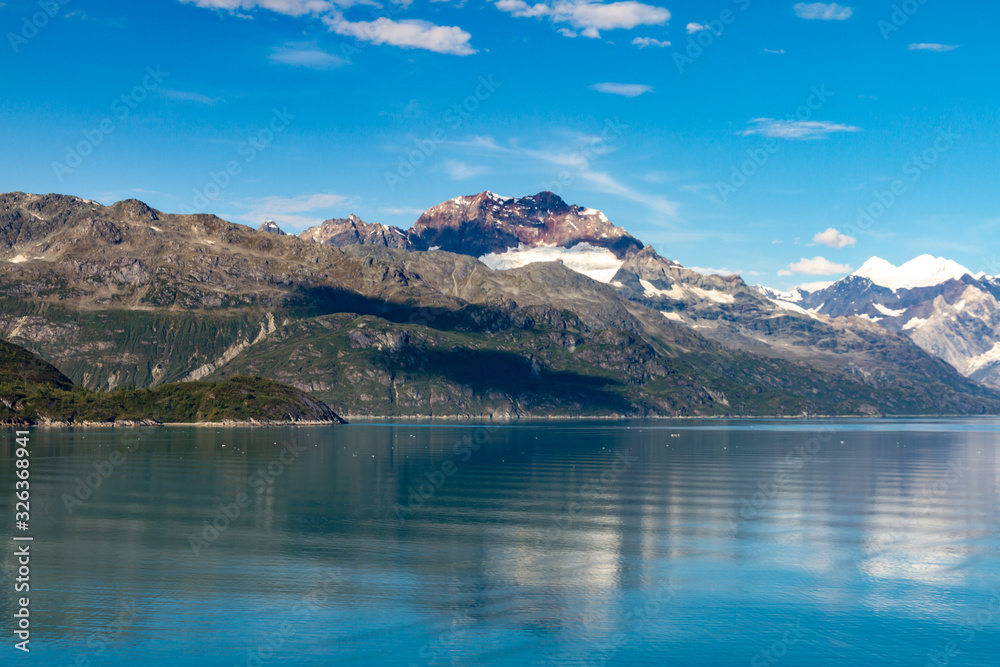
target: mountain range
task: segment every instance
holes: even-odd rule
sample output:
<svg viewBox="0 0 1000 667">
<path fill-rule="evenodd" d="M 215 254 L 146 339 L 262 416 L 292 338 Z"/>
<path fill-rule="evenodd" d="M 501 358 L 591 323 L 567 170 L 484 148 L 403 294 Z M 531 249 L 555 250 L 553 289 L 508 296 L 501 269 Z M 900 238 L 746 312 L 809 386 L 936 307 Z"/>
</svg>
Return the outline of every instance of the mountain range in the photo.
<svg viewBox="0 0 1000 667">
<path fill-rule="evenodd" d="M 256 230 L 209 215 L 168 215 L 133 199 L 106 206 L 67 195 L 0 194 L 0 335 L 36 353 L 86 389 L 102 390 L 255 375 L 287 383 L 322 400 L 338 414 L 478 417 L 991 414 L 1000 410 L 999 392 L 923 347 L 902 324 L 897 330 L 872 317 L 834 315 L 813 304 L 814 293 L 776 294 L 752 287 L 737 276 L 705 276 L 662 257 L 596 210 L 569 205 L 551 192 L 513 199 L 486 192 L 450 200 L 428 210 L 407 230 L 349 218 L 329 220 L 295 237 L 270 220 Z"/>
<path fill-rule="evenodd" d="M 954 261 L 924 254 L 898 267 L 878 257 L 871 258 L 856 272 L 826 287 L 809 291 L 798 289 L 786 293 L 760 288 L 762 293 L 779 303 L 804 309 L 811 313 L 834 318 L 859 318 L 879 325 L 887 330 L 905 335 L 925 351 L 944 360 L 965 376 L 1000 390 L 1000 278 L 973 272 Z"/>
</svg>

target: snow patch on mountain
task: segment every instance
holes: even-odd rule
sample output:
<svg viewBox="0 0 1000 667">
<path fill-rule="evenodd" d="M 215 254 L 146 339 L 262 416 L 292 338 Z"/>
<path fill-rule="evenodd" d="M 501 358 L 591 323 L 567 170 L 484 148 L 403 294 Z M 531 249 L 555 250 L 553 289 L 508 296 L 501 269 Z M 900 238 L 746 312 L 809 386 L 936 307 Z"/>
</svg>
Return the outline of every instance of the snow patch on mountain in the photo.
<svg viewBox="0 0 1000 667">
<path fill-rule="evenodd" d="M 670 290 L 659 289 L 649 281 L 640 279 L 640 284 L 644 289 L 646 297 L 666 297 L 677 301 L 704 300 L 722 304 L 734 304 L 735 298 L 732 294 L 728 294 L 715 290 L 707 290 L 691 285 L 674 284 Z"/>
<path fill-rule="evenodd" d="M 503 253 L 491 253 L 478 258 L 492 270 L 504 270 L 522 267 L 532 263 L 560 261 L 568 268 L 603 283 L 609 283 L 624 263 L 609 250 L 586 243 L 581 243 L 569 248 L 549 246 L 528 247 L 521 243 L 517 249 L 510 249 Z"/>
<path fill-rule="evenodd" d="M 971 375 L 976 371 L 988 365 L 996 363 L 1000 363 L 1000 342 L 997 342 L 992 349 L 983 354 L 968 360 L 966 368 L 966 374 Z"/>
<path fill-rule="evenodd" d="M 924 254 L 898 267 L 887 261 L 878 257 L 872 257 L 852 275 L 869 279 L 875 284 L 896 291 L 902 289 L 910 289 L 935 286 L 971 274 L 970 270 L 951 259 Z"/>
<path fill-rule="evenodd" d="M 887 307 L 881 304 L 873 303 L 873 307 L 881 313 L 889 317 L 901 317 L 906 313 L 906 309 L 900 310 L 894 310 Z"/>
</svg>

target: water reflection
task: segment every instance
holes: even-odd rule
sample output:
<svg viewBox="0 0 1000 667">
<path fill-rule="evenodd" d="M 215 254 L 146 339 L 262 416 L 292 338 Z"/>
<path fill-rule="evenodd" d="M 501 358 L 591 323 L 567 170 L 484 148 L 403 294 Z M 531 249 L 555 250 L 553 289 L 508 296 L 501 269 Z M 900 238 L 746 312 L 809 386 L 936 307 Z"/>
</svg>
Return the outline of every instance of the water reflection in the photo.
<svg viewBox="0 0 1000 667">
<path fill-rule="evenodd" d="M 100 664 L 174 664 L 181 657 L 190 664 L 466 664 L 581 663 L 596 656 L 611 664 L 727 664 L 748 661 L 796 622 L 806 629 L 788 664 L 870 663 L 919 665 L 964 616 L 982 611 L 999 583 L 997 421 L 916 422 L 844 422 L 831 425 L 776 422 L 533 424 L 486 430 L 473 426 L 365 425 L 331 428 L 242 429 L 188 428 L 129 431 L 38 431 L 33 434 L 37 651 L 47 664 L 70 663 L 81 654 Z M 965 664 L 995 664 L 987 648 L 999 638 L 1000 616 L 963 645 Z M 126 459 L 83 500 L 76 487 L 115 451 Z M 10 443 L 3 443 L 3 488 L 12 488 Z M 5 577 L 12 567 L 11 552 L 4 552 Z"/>
</svg>

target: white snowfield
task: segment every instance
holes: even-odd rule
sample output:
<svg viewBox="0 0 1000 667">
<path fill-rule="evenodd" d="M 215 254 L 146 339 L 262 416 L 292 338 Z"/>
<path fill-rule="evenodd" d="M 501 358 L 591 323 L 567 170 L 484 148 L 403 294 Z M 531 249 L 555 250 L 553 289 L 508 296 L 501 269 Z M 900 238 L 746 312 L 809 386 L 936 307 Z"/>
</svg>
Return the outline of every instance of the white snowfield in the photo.
<svg viewBox="0 0 1000 667">
<path fill-rule="evenodd" d="M 898 267 L 889 262 L 878 257 L 873 257 L 852 275 L 867 278 L 877 285 L 894 290 L 936 286 L 953 279 L 958 279 L 966 275 L 973 275 L 970 270 L 951 259 L 924 254 Z"/>
<path fill-rule="evenodd" d="M 491 253 L 478 258 L 492 270 L 504 270 L 522 267 L 532 263 L 560 261 L 568 268 L 603 283 L 609 283 L 624 263 L 609 250 L 586 243 L 581 243 L 569 248 L 550 246 L 527 247 L 522 244 L 516 249 L 510 249 L 503 253 Z"/>
</svg>

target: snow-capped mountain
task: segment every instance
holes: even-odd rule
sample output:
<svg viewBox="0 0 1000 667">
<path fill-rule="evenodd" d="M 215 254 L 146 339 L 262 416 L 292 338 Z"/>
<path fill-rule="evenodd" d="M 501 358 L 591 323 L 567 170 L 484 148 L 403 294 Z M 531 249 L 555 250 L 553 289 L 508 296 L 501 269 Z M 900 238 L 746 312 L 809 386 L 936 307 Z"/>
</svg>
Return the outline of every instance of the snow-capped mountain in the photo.
<svg viewBox="0 0 1000 667">
<path fill-rule="evenodd" d="M 286 235 L 286 233 L 278 226 L 274 220 L 269 219 L 260 225 L 257 231 L 261 232 L 277 234 L 278 235 Z"/>
<path fill-rule="evenodd" d="M 521 252 L 527 248 L 553 247 L 570 248 L 585 243 L 594 248 L 603 249 L 616 259 L 623 260 L 641 250 L 644 244 L 620 227 L 614 226 L 601 211 L 568 204 L 550 191 L 522 198 L 503 197 L 488 191 L 476 195 L 454 198 L 427 210 L 415 223 L 412 230 L 430 246 L 457 253 L 479 257 Z M 518 261 L 512 257 L 501 261 Z"/>
<path fill-rule="evenodd" d="M 858 270 L 851 275 L 869 279 L 876 285 L 894 290 L 919 288 L 936 286 L 951 280 L 957 280 L 966 275 L 971 275 L 971 271 L 958 263 L 948 259 L 925 254 L 911 260 L 898 267 L 879 257 L 872 257 Z"/>
<path fill-rule="evenodd" d="M 922 255 L 898 267 L 878 257 L 871 258 L 857 271 L 824 289 L 809 292 L 794 290 L 790 294 L 758 287 L 763 295 L 776 302 L 790 301 L 810 312 L 829 317 L 859 317 L 891 331 L 903 333 L 926 351 L 946 361 L 964 375 L 995 387 L 1000 387 L 1000 279 L 974 272 L 947 258 Z"/>
</svg>

